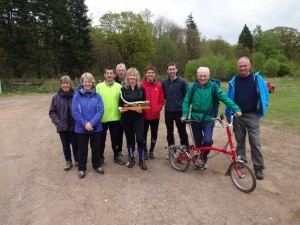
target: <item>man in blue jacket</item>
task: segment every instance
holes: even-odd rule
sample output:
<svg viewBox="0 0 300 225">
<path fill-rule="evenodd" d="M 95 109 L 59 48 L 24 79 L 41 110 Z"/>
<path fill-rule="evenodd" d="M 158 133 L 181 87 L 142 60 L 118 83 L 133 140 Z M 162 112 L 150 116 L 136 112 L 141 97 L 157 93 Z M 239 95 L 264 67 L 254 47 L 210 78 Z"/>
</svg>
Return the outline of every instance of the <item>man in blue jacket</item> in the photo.
<svg viewBox="0 0 300 225">
<path fill-rule="evenodd" d="M 246 152 L 246 133 L 248 132 L 250 147 L 251 145 L 251 156 L 255 172 L 256 178 L 260 180 L 264 179 L 263 171 L 264 167 L 264 160 L 261 148 L 260 139 L 260 126 L 259 121 L 261 117 L 265 116 L 266 111 L 268 104 L 268 89 L 262 76 L 257 73 L 250 72 L 251 65 L 250 60 L 246 57 L 241 57 L 237 62 L 239 74 L 231 79 L 229 83 L 227 95 L 232 100 L 240 107 L 243 115 L 237 118 L 234 125 L 234 131 L 237 144 L 236 150 L 238 155 L 247 163 Z M 227 107 L 225 113 L 229 119 L 231 112 L 230 108 Z"/>
</svg>

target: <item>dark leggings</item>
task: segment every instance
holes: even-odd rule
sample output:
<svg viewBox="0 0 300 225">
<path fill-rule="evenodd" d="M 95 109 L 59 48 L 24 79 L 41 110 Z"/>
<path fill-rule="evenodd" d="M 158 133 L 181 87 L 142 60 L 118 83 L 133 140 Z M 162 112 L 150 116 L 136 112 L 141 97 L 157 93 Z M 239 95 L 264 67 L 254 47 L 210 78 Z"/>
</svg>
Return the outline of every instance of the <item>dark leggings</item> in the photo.
<svg viewBox="0 0 300 225">
<path fill-rule="evenodd" d="M 155 145 L 156 145 L 158 129 L 159 125 L 159 118 L 152 120 L 144 120 L 144 148 L 146 152 L 147 150 L 147 135 L 149 127 L 150 125 L 151 133 L 151 140 L 150 147 L 149 151 L 154 151 Z"/>
</svg>

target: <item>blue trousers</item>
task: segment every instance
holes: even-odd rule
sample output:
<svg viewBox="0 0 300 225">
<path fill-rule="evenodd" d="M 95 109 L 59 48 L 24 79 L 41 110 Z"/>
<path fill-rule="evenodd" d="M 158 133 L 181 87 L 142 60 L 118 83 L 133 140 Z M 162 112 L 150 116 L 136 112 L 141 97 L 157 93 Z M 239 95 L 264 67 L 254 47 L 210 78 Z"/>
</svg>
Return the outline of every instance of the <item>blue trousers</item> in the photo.
<svg viewBox="0 0 300 225">
<path fill-rule="evenodd" d="M 208 122 L 198 123 L 194 123 L 191 125 L 196 147 L 208 147 L 212 146 L 213 142 L 212 137 L 213 135 L 214 121 L 210 121 Z M 203 159 L 205 163 L 207 162 L 207 158 L 210 151 L 205 151 L 205 152 L 202 159 Z"/>
</svg>

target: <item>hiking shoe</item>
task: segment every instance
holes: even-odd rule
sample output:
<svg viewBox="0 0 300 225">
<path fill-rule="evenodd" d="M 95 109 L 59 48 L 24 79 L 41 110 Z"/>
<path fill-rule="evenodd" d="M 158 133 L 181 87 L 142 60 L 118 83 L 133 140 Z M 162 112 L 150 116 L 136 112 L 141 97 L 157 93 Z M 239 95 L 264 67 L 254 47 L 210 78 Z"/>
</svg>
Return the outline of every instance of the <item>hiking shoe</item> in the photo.
<svg viewBox="0 0 300 225">
<path fill-rule="evenodd" d="M 100 174 L 104 174 L 104 169 L 103 171 L 102 167 L 98 167 L 100 168 L 95 169 L 95 173 L 96 172 Z"/>
<path fill-rule="evenodd" d="M 114 162 L 120 165 L 124 165 L 125 163 L 121 158 L 121 157 L 116 158 L 118 159 L 114 159 Z"/>
<path fill-rule="evenodd" d="M 71 161 L 67 161 L 65 166 L 64 169 L 66 171 L 71 169 L 73 165 Z"/>
<path fill-rule="evenodd" d="M 135 158 L 129 158 L 129 162 L 127 163 L 127 167 L 130 168 L 132 168 L 134 166 L 136 162 L 135 163 Z"/>
<path fill-rule="evenodd" d="M 78 162 L 75 162 L 75 167 L 78 167 Z"/>
<path fill-rule="evenodd" d="M 263 180 L 264 178 L 263 172 L 262 169 L 255 169 L 255 175 L 257 180 Z"/>
<path fill-rule="evenodd" d="M 79 177 L 80 179 L 85 178 L 86 172 L 84 171 L 79 171 Z"/>
<path fill-rule="evenodd" d="M 147 170 L 147 167 L 145 163 L 145 160 L 139 160 L 139 166 L 140 166 L 142 170 Z"/>
<path fill-rule="evenodd" d="M 144 159 L 147 160 L 148 160 L 149 156 L 148 151 L 144 151 Z"/>
</svg>

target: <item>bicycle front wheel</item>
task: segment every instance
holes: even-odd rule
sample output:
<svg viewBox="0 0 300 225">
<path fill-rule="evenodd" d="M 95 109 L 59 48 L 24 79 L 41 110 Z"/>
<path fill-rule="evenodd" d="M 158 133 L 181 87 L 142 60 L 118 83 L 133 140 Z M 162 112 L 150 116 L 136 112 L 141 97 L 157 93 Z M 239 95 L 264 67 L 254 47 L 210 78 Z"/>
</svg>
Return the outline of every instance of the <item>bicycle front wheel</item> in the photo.
<svg viewBox="0 0 300 225">
<path fill-rule="evenodd" d="M 175 146 L 170 146 L 168 150 L 169 150 L 169 161 L 172 167 L 177 171 L 182 172 L 186 171 L 190 164 L 189 158 L 187 154 L 186 153 L 183 149 Z M 180 159 L 182 160 L 178 160 L 178 158 Z"/>
<path fill-rule="evenodd" d="M 252 192 L 256 187 L 256 179 L 254 174 L 247 164 L 237 162 L 237 170 L 235 170 L 233 162 L 229 167 L 229 174 L 231 179 L 233 183 L 237 188 L 238 189 L 243 192 L 248 193 Z"/>
</svg>

